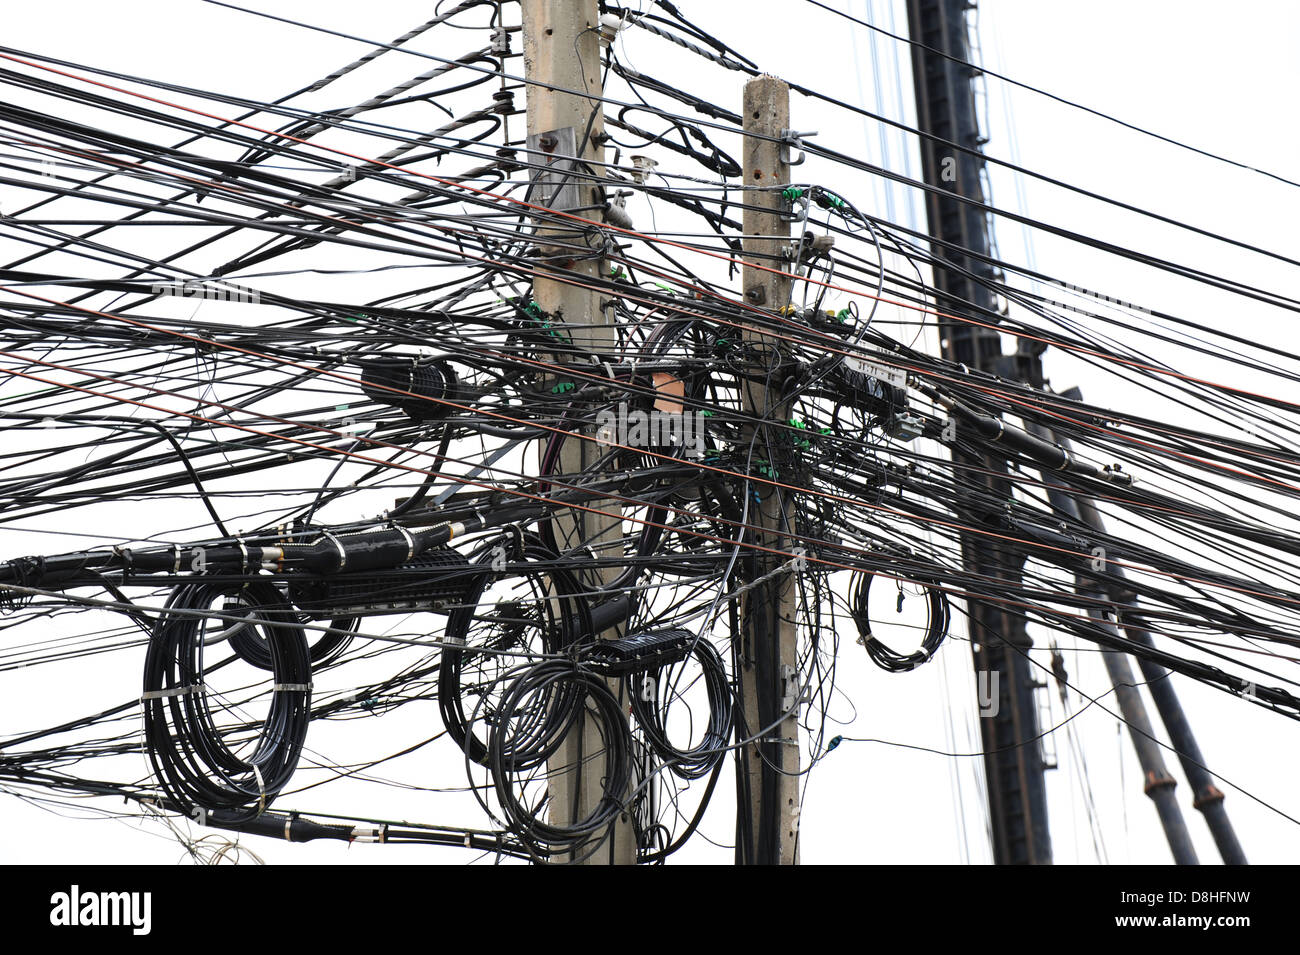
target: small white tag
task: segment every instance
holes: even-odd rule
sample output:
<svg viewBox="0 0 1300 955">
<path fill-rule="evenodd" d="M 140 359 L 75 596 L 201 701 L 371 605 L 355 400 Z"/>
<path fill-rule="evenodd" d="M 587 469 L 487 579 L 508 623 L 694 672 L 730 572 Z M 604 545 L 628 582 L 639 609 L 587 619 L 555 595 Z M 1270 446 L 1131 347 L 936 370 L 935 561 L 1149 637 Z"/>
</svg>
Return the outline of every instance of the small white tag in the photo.
<svg viewBox="0 0 1300 955">
<path fill-rule="evenodd" d="M 906 373 L 903 369 L 897 368 L 874 361 L 851 356 L 845 358 L 845 364 L 854 371 L 888 383 L 896 387 L 902 388 L 906 386 Z"/>
</svg>

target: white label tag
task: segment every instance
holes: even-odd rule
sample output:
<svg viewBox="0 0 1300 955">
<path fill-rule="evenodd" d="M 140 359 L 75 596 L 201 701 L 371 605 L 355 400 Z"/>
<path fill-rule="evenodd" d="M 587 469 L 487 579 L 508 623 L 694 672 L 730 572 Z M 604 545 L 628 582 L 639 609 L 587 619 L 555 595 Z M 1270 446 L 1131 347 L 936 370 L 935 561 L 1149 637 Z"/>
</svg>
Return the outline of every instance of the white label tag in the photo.
<svg viewBox="0 0 1300 955">
<path fill-rule="evenodd" d="M 902 388 L 906 386 L 906 372 L 901 369 L 870 360 L 851 356 L 845 359 L 845 364 L 854 371 L 888 383 L 896 387 Z"/>
</svg>

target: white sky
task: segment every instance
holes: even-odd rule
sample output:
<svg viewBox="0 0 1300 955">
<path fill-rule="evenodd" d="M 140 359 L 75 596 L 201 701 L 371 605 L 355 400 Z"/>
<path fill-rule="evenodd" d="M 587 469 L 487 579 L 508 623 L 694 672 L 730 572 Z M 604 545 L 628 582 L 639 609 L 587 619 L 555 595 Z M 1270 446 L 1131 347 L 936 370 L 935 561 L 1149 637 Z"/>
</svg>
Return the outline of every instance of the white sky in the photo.
<svg viewBox="0 0 1300 955">
<path fill-rule="evenodd" d="M 981 0 L 980 31 L 985 66 L 1166 135 L 1285 175 L 1294 173 L 1300 134 L 1284 101 L 1299 85 L 1300 7 L 1286 3 L 1169 2 Z M 94 65 L 267 100 L 312 81 L 355 56 L 361 47 L 187 0 L 48 1 L 7 9 L 4 44 Z M 1291 250 L 1300 190 L 1206 160 L 989 79 L 987 152 L 1088 189 L 1275 250 Z M 958 863 L 990 860 L 982 809 L 982 763 L 876 743 L 845 743 L 819 765 L 805 794 L 801 850 L 804 862 Z M 795 0 L 679 0 L 681 11 L 771 72 L 913 123 L 910 63 L 899 45 Z M 951 640 L 935 662 L 910 675 L 884 674 L 847 638 L 842 649 L 839 715 L 857 714 L 846 735 L 973 753 L 978 740 L 968 644 Z M 1285 344 L 1295 337 L 1271 314 L 1039 233 L 1028 250 L 1023 229 L 1000 221 L 996 234 L 1002 255 L 1079 285 L 1211 324 L 1231 322 L 1264 340 Z M 1297 288 L 1284 266 L 1012 176 L 992 169 L 994 204 L 1179 261 L 1286 291 Z M 1181 678 L 1176 683 L 1211 770 L 1295 816 L 1300 772 L 1288 757 L 1296 723 Z M 1070 723 L 1082 745 L 1111 863 L 1170 861 L 1129 742 L 1114 717 L 1095 707 Z M 158 826 L 64 819 L 14 799 L 3 799 L 0 810 L 8 834 L 0 853 L 6 862 L 130 863 L 174 861 L 182 849 Z M 118 701 L 137 691 L 139 660 L 90 660 L 0 682 L 0 726 L 7 735 Z M 284 806 L 482 825 L 463 797 L 343 784 L 284 801 Z M 427 17 L 431 4 L 393 0 L 380 4 L 263 0 L 260 8 L 385 41 Z M 1047 776 L 1053 844 L 1057 863 L 1096 861 L 1068 737 L 1054 737 L 1061 767 Z M 246 837 L 243 844 L 276 863 L 458 863 L 469 854 L 427 848 L 284 844 Z M 624 42 L 628 63 L 734 109 L 740 101 L 740 77 L 700 68 L 688 55 L 665 55 L 633 31 Z M 1230 815 L 1251 862 L 1290 862 L 1300 850 L 1300 828 L 1226 785 Z M 792 122 L 835 149 L 882 162 L 877 125 L 794 97 Z M 924 208 L 918 200 L 863 174 L 837 172 L 822 183 L 879 215 L 889 207 L 905 225 Z M 1056 388 L 1079 384 L 1088 400 L 1123 408 L 1149 399 L 1116 388 L 1070 358 L 1049 351 L 1045 365 Z M 410 722 L 392 728 L 360 721 L 331 729 L 329 758 L 342 762 L 416 733 Z M 402 760 L 400 778 L 432 786 L 464 783 L 455 748 Z M 1172 754 L 1166 758 L 1203 864 L 1219 859 Z M 0 557 L 72 549 L 74 541 L 0 529 Z M 845 10 L 905 34 L 903 3 L 827 0 Z M 1066 655 L 1075 684 L 1094 697 L 1108 689 L 1101 663 L 1087 651 Z M 730 839 L 729 789 L 722 785 L 704 832 L 722 841 Z M 918 174 L 919 159 L 895 131 L 886 135 L 889 167 Z M 443 31 L 421 49 L 453 57 L 477 44 L 461 31 Z M 679 860 L 728 863 L 732 853 L 698 838 Z M 118 513 L 94 532 L 131 537 L 128 526 L 151 515 Z M 427 68 L 428 63 L 394 57 L 389 78 Z M 1041 696 L 1050 723 L 1063 719 L 1054 687 Z M 369 78 L 348 92 L 373 92 L 383 81 Z M 434 732 L 437 711 L 429 704 L 419 716 Z M 631 205 L 637 226 L 649 226 L 648 214 Z"/>
</svg>

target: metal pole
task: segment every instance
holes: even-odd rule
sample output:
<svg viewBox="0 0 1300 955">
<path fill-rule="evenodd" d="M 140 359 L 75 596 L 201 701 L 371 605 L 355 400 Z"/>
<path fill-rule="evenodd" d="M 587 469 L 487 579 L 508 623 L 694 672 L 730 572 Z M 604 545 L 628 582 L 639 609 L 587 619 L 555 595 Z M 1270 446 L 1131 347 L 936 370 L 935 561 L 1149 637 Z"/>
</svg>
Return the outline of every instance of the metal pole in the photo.
<svg viewBox="0 0 1300 955">
<path fill-rule="evenodd" d="M 1175 863 L 1181 865 L 1199 865 L 1198 859 L 1175 795 L 1176 780 L 1167 772 L 1160 749 L 1154 739 L 1150 722 L 1127 657 L 1116 651 L 1104 650 L 1102 654 L 1109 678 L 1114 687 L 1121 714 L 1128 728 L 1143 776 L 1144 791 L 1154 802 Z M 1118 631 L 1102 609 L 1092 608 L 1087 613 L 1101 625 L 1118 637 Z M 1087 594 L 1086 582 L 1080 580 L 1078 590 L 1081 595 Z"/>
<path fill-rule="evenodd" d="M 981 139 L 976 119 L 969 63 L 966 18 L 969 0 L 907 0 L 910 39 L 948 56 L 913 47 L 913 69 L 924 180 L 935 189 L 927 193 L 927 212 L 936 266 L 934 272 L 937 308 L 944 313 L 970 318 L 981 325 L 940 318 L 942 356 L 979 370 L 1040 383 L 1041 367 L 1036 350 L 1024 349 L 1004 357 L 998 332 L 982 326 L 1000 320 L 990 284 L 994 279 L 986 214 L 964 198 L 983 203 Z M 1032 643 L 1022 617 L 996 602 L 971 598 L 967 602 L 974 667 L 997 697 L 979 719 L 990 810 L 994 860 L 999 864 L 1049 864 L 1052 858 L 1035 691 L 1039 686 L 1027 655 Z M 1023 557 L 972 535 L 962 539 L 963 565 L 970 571 L 1013 587 L 1020 578 Z M 997 500 L 1010 500 L 1011 489 L 1003 460 L 953 451 L 958 480 Z M 961 515 L 970 524 L 997 522 L 1000 516 L 974 502 Z"/>
<path fill-rule="evenodd" d="M 1245 866 L 1248 862 L 1226 811 L 1223 792 L 1216 786 L 1208 770 L 1193 731 L 1179 700 L 1170 672 L 1154 661 L 1139 658 L 1139 667 L 1193 793 L 1193 807 L 1203 814 L 1224 864 Z M 1150 647 L 1155 646 L 1151 633 L 1139 624 L 1137 614 L 1120 610 L 1120 626 L 1134 642 Z M 1098 532 L 1105 533 L 1105 523 L 1092 498 L 1074 494 L 1080 520 Z M 1117 604 L 1136 610 L 1133 594 L 1120 586 L 1110 587 L 1109 598 Z M 1081 402 L 1082 394 L 1077 387 L 1061 393 L 1062 397 Z M 1126 577 L 1125 568 L 1116 566 L 1113 571 L 1118 578 Z M 1057 438 L 1057 442 L 1068 448 L 1068 440 Z"/>
<path fill-rule="evenodd" d="M 1224 805 L 1224 794 L 1215 784 L 1213 778 L 1204 765 L 1204 759 L 1171 680 L 1172 673 L 1154 661 L 1139 659 L 1139 666 L 1193 793 L 1193 807 L 1203 815 L 1225 865 L 1247 865 L 1248 861 L 1233 828 Z M 1153 638 L 1148 631 L 1134 623 L 1132 615 L 1121 610 L 1120 624 L 1131 640 L 1149 646 L 1154 646 Z M 1118 603 L 1124 602 L 1121 595 L 1112 594 L 1111 598 Z"/>
</svg>

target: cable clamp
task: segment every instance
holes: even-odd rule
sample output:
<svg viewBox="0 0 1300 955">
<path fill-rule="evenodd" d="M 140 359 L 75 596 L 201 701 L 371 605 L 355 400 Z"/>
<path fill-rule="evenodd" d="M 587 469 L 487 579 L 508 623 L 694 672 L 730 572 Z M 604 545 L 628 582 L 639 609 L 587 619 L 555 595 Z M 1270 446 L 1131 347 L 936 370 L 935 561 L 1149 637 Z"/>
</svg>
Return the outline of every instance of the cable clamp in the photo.
<svg viewBox="0 0 1300 955">
<path fill-rule="evenodd" d="M 131 559 L 131 552 L 130 548 L 123 547 L 119 545 L 113 545 L 111 551 L 114 555 L 123 559 L 129 570 Z"/>
</svg>

